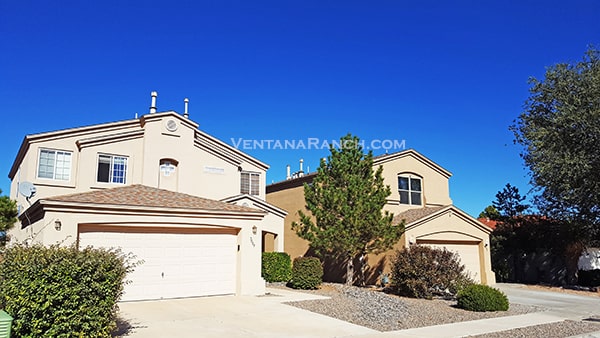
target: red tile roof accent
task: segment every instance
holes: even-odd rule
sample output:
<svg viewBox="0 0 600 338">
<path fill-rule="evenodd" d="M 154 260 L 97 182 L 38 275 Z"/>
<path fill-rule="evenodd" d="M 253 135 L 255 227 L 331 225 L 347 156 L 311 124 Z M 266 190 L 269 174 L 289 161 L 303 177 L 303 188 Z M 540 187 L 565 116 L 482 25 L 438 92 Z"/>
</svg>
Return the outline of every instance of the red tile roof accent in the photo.
<svg viewBox="0 0 600 338">
<path fill-rule="evenodd" d="M 97 204 L 129 206 L 157 207 L 161 208 L 193 209 L 223 211 L 242 212 L 253 212 L 258 213 L 263 212 L 258 209 L 231 204 L 219 201 L 167 190 L 155 188 L 137 184 L 133 185 L 74 194 L 56 196 L 43 199 L 49 201 Z"/>
<path fill-rule="evenodd" d="M 495 230 L 499 222 L 495 220 L 493 220 L 486 218 L 478 218 L 478 221 L 484 224 L 493 230 Z"/>
</svg>

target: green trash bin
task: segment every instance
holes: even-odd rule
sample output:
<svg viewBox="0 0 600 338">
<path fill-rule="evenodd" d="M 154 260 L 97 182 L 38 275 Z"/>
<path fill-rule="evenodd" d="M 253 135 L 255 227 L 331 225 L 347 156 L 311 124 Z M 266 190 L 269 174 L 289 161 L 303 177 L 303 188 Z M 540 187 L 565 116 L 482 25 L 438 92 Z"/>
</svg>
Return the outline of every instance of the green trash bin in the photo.
<svg viewBox="0 0 600 338">
<path fill-rule="evenodd" d="M 0 310 L 0 338 L 10 338 L 11 334 L 11 328 L 13 319 L 9 314 L 2 310 Z"/>
</svg>

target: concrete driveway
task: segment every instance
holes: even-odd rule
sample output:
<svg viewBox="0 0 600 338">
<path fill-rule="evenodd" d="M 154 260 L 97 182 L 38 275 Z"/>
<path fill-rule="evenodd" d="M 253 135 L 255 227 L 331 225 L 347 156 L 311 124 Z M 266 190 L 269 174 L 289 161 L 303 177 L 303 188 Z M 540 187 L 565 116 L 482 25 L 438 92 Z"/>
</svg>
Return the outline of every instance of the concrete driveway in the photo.
<svg viewBox="0 0 600 338">
<path fill-rule="evenodd" d="M 511 302 L 544 307 L 547 311 L 515 316 L 503 317 L 390 332 L 381 332 L 283 304 L 283 302 L 326 298 L 321 296 L 279 289 L 268 290 L 273 294 L 259 297 L 247 296 L 224 296 L 153 301 L 120 303 L 120 316 L 130 324 L 132 328 L 123 336 L 130 337 L 235 337 L 321 337 L 325 338 L 342 337 L 366 338 L 401 337 L 459 337 L 506 330 L 514 328 L 562 321 L 566 319 L 580 320 L 585 318 L 600 316 L 600 298 L 553 292 L 532 290 L 523 285 L 515 284 L 498 284 L 495 286 L 505 292 Z"/>
<path fill-rule="evenodd" d="M 600 297 L 591 296 L 584 296 L 566 293 L 536 290 L 527 287 L 526 285 L 518 284 L 499 283 L 494 286 L 504 292 L 508 297 L 510 302 L 528 305 L 540 306 L 546 308 L 551 312 L 560 316 L 566 319 L 578 320 L 593 317 L 600 317 Z"/>
<path fill-rule="evenodd" d="M 220 338 L 249 337 L 265 338 L 272 337 L 334 337 L 371 334 L 379 332 L 374 330 L 283 304 L 281 302 L 315 299 L 323 299 L 327 297 L 277 289 L 272 291 L 277 294 L 257 297 L 249 296 L 222 296 L 168 300 L 119 303 L 120 317 L 128 322 L 132 327 L 125 337 L 216 337 Z"/>
</svg>

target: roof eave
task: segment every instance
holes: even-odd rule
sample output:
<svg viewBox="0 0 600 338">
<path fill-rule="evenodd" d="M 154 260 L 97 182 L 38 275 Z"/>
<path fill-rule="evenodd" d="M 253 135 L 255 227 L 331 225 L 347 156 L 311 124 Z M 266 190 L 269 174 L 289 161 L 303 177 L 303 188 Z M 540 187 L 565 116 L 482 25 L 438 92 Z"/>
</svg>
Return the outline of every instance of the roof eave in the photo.
<svg viewBox="0 0 600 338">
<path fill-rule="evenodd" d="M 91 211 L 95 213 L 104 213 L 112 211 L 117 211 L 121 214 L 138 214 L 142 212 L 150 214 L 161 214 L 178 215 L 204 217 L 227 218 L 244 218 L 261 219 L 267 214 L 263 211 L 259 210 L 234 210 L 212 209 L 178 208 L 130 205 L 93 203 L 75 202 L 57 201 L 45 199 L 47 200 L 38 200 L 39 206 L 45 211 L 63 211 L 68 210 Z"/>
<path fill-rule="evenodd" d="M 241 194 L 233 196 L 220 200 L 224 202 L 232 203 L 246 198 L 250 200 L 259 205 L 261 209 L 272 213 L 277 215 L 281 217 L 285 217 L 288 213 L 287 211 L 273 205 L 269 203 L 254 196 L 246 194 Z"/>
</svg>

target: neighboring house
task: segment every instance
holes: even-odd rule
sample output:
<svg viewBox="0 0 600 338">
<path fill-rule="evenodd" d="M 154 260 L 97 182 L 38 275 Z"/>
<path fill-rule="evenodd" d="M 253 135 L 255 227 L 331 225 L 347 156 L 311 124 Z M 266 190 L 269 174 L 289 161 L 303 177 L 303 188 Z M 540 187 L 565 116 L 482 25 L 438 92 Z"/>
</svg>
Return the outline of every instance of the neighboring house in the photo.
<svg viewBox="0 0 600 338">
<path fill-rule="evenodd" d="M 261 253 L 263 248 L 276 251 L 283 250 L 284 211 L 265 202 L 265 180 L 267 165 L 199 130 L 197 124 L 188 118 L 186 99 L 184 116 L 172 111 L 156 112 L 156 93 L 153 92 L 150 113 L 135 119 L 29 135 L 25 137 L 9 174 L 11 181 L 11 198 L 17 200 L 20 223 L 8 233 L 15 242 L 105 247 L 119 247 L 125 252 L 131 252 L 144 261 L 128 278 L 133 282 L 125 286 L 124 300 L 138 300 L 228 294 L 264 294 L 265 283 L 261 276 Z M 37 192 L 30 198 L 26 198 L 31 187 L 32 182 Z"/>
<path fill-rule="evenodd" d="M 390 186 L 392 192 L 383 208 L 395 214 L 393 224 L 398 224 L 404 220 L 406 231 L 394 249 L 379 255 L 368 255 L 367 281 L 373 283 L 381 272 L 389 272 L 390 268 L 389 263 L 393 257 L 395 250 L 415 244 L 446 248 L 459 254 L 462 262 L 474 280 L 484 284 L 495 284 L 495 276 L 491 269 L 489 235 L 492 230 L 453 205 L 449 195 L 449 179 L 452 174 L 413 149 L 374 157 L 374 167 L 383 166 L 384 184 Z M 289 212 L 285 220 L 284 242 L 285 250 L 292 258 L 310 254 L 308 242 L 298 237 L 291 227 L 292 222 L 299 221 L 298 210 L 305 210 L 303 183 L 311 183 L 316 173 L 288 175 L 288 179 L 267 186 L 267 201 Z M 333 266 L 326 273 L 328 280 L 342 280 L 345 268 Z"/>
<path fill-rule="evenodd" d="M 498 221 L 487 218 L 478 218 L 477 220 L 482 223 L 489 227 L 490 229 L 495 230 L 498 225 L 499 222 Z"/>
</svg>

